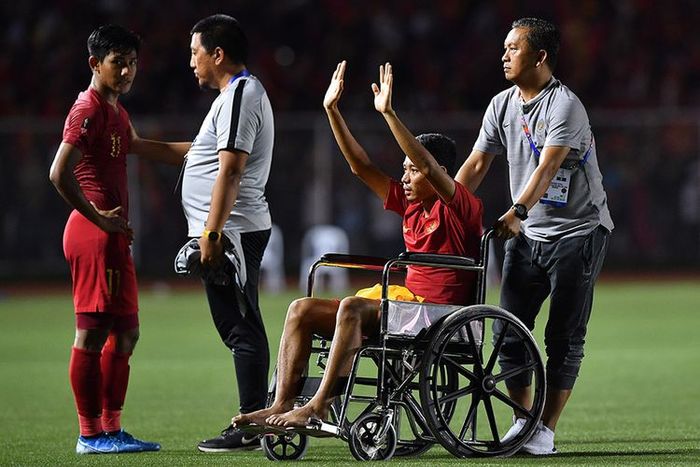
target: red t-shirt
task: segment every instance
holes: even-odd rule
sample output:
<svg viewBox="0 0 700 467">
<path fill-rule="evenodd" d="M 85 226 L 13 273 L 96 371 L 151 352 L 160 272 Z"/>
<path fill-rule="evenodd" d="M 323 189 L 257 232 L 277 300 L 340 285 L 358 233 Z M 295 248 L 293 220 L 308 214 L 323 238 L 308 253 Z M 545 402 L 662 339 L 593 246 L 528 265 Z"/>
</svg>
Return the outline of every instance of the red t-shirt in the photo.
<svg viewBox="0 0 700 467">
<path fill-rule="evenodd" d="M 392 179 L 384 207 L 403 216 L 403 237 L 407 252 L 453 254 L 477 259 L 479 255 L 480 241 L 482 229 L 482 201 L 456 181 L 454 198 L 448 204 L 438 199 L 426 217 L 421 203 L 407 201 L 401 183 Z M 415 294 L 424 297 L 427 302 L 446 304 L 471 304 L 474 300 L 475 273 L 453 269 L 424 267 L 409 267 L 405 285 Z"/>
<path fill-rule="evenodd" d="M 63 142 L 71 144 L 80 150 L 84 155 L 73 171 L 86 198 L 102 210 L 112 209 L 118 206 L 122 206 L 121 216 L 128 219 L 128 196 L 127 187 L 126 156 L 130 148 L 130 127 L 128 112 L 118 102 L 116 111 L 95 89 L 91 87 L 79 94 L 66 119 L 63 132 Z"/>
</svg>

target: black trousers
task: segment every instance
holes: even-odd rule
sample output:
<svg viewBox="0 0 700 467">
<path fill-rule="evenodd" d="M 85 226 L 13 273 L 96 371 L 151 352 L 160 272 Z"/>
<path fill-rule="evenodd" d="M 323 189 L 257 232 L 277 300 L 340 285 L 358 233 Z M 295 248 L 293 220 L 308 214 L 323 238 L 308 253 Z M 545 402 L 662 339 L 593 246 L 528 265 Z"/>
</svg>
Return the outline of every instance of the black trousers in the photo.
<svg viewBox="0 0 700 467">
<path fill-rule="evenodd" d="M 223 343 L 232 351 L 239 395 L 240 412 L 245 414 L 265 407 L 268 384 L 269 358 L 269 346 L 259 306 L 258 287 L 261 260 L 269 239 L 271 231 L 266 230 L 240 234 L 246 265 L 247 279 L 244 296 L 236 285 L 222 286 L 204 283 L 212 317 L 217 330 Z"/>
<path fill-rule="evenodd" d="M 549 314 L 545 330 L 546 370 L 548 388 L 567 390 L 573 388 L 584 354 L 583 350 L 588 323 L 592 308 L 594 286 L 601 269 L 607 249 L 609 232 L 600 225 L 588 235 L 564 239 L 550 243 L 534 241 L 521 234 L 506 243 L 501 290 L 501 306 L 518 317 L 530 330 L 534 329 L 535 319 L 545 299 L 550 296 Z M 516 336 L 507 334 L 498 360 L 504 371 L 525 364 L 523 346 Z M 524 373 L 506 381 L 507 386 L 513 388 L 530 386 L 530 374 Z M 501 333 L 497 321 L 494 326 L 495 339 Z"/>
</svg>

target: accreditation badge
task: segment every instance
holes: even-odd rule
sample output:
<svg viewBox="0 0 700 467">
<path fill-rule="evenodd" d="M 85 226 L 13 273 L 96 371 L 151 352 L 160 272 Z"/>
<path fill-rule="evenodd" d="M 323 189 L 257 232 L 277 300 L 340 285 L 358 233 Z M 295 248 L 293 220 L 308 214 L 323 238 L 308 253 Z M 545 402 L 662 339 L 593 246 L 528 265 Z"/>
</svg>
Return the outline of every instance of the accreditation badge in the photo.
<svg viewBox="0 0 700 467">
<path fill-rule="evenodd" d="M 571 179 L 574 170 L 564 168 L 560 168 L 552 180 L 544 196 L 540 199 L 540 203 L 545 204 L 552 205 L 556 207 L 564 207 L 567 205 Z"/>
</svg>

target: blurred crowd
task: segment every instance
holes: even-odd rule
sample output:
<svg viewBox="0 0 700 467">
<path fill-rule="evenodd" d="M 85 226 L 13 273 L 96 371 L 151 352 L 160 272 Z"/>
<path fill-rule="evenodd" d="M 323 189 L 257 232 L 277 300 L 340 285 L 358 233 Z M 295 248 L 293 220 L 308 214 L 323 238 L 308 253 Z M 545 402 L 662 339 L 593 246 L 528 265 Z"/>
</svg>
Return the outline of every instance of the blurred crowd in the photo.
<svg viewBox="0 0 700 467">
<path fill-rule="evenodd" d="M 276 223 L 281 226 L 292 260 L 303 230 L 304 191 L 318 128 L 303 123 L 322 116 L 320 104 L 332 70 L 340 59 L 349 61 L 343 109 L 360 121 L 373 117 L 369 85 L 376 78 L 378 64 L 391 60 L 396 72 L 396 109 L 415 116 L 415 132 L 442 129 L 439 121 L 421 121 L 420 115 L 446 115 L 461 111 L 478 119 L 453 135 L 467 154 L 478 129 L 478 121 L 491 96 L 508 86 L 501 72 L 502 42 L 514 18 L 537 15 L 554 21 L 561 28 L 563 45 L 555 75 L 576 92 L 590 112 L 613 216 L 618 228 L 608 263 L 622 268 L 640 265 L 685 267 L 700 264 L 700 196 L 698 189 L 700 174 L 700 47 L 694 37 L 696 0 L 667 1 L 661 6 L 653 0 L 466 1 L 355 0 L 193 1 L 52 0 L 2 3 L 0 19 L 3 52 L 0 56 L 0 138 L 5 152 L 0 160 L 0 195 L 2 199 L 0 238 L 6 247 L 0 262 L 0 277 L 6 277 L 31 264 L 28 274 L 62 272 L 60 237 L 67 210 L 47 180 L 48 165 L 60 140 L 62 120 L 77 95 L 90 82 L 85 41 L 93 27 L 110 22 L 122 24 L 139 33 L 144 40 L 136 83 L 124 102 L 135 123 L 148 122 L 140 132 L 149 137 L 191 138 L 215 95 L 197 89 L 189 64 L 189 30 L 198 19 L 219 11 L 239 18 L 251 42 L 250 68 L 264 83 L 281 123 L 269 192 Z M 144 245 L 164 236 L 145 257 L 146 269 L 158 270 L 163 264 L 147 255 L 170 255 L 184 233 L 177 197 L 170 194 L 178 174 L 142 164 L 135 171 L 139 186 L 137 202 L 149 221 L 142 224 Z M 334 164 L 334 191 L 344 195 L 333 201 L 333 222 L 349 231 L 354 248 L 370 251 L 401 243 L 381 228 L 362 228 L 381 215 L 341 165 Z M 504 186 L 484 193 L 486 212 L 495 215 L 506 205 Z M 381 159 L 398 165 L 385 147 L 388 140 L 372 134 L 369 144 Z"/>
<path fill-rule="evenodd" d="M 495 92 L 504 87 L 499 62 L 503 40 L 512 20 L 522 15 L 539 15 L 554 20 L 562 30 L 563 50 L 557 72 L 589 107 L 624 108 L 671 108 L 700 106 L 700 87 L 694 85 L 700 77 L 700 48 L 693 39 L 697 8 L 696 0 L 678 0 L 662 4 L 651 0 L 570 0 L 517 2 L 513 0 L 477 1 L 454 0 L 420 1 L 333 0 L 225 1 L 195 2 L 184 0 L 126 2 L 114 0 L 77 1 L 58 0 L 51 2 L 3 2 L 2 24 L 4 52 L 0 58 L 0 75 L 4 81 L 22 85 L 1 87 L 0 106 L 6 115 L 62 116 L 86 80 L 86 37 L 96 24 L 114 22 L 126 25 L 141 35 L 145 44 L 140 58 L 141 76 L 130 97 L 130 109 L 136 113 L 181 113 L 209 107 L 194 87 L 188 66 L 189 30 L 197 19 L 214 12 L 226 12 L 240 19 L 252 43 L 251 68 L 263 78 L 278 111 L 316 110 L 334 64 L 341 59 L 349 60 L 349 79 L 358 82 L 351 94 L 365 94 L 378 64 L 391 60 L 400 78 L 398 91 L 411 96 L 400 103 L 416 111 L 481 110 Z M 364 97 L 355 105 L 366 108 Z"/>
</svg>

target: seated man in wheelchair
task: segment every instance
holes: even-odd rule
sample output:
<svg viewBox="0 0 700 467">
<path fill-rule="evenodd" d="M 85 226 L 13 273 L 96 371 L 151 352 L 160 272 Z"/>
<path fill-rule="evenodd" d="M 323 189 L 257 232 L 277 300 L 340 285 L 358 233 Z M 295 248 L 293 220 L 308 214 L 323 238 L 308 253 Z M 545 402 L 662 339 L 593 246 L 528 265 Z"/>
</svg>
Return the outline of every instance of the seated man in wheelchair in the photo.
<svg viewBox="0 0 700 467">
<path fill-rule="evenodd" d="M 391 103 L 393 72 L 389 63 L 380 67 L 380 85 L 372 84 L 375 108 L 383 115 L 403 152 L 407 155 L 403 163 L 404 172 L 400 182 L 392 179 L 373 164 L 350 132 L 338 108 L 338 102 L 343 90 L 346 65 L 344 60 L 336 68 L 323 102 L 335 138 L 350 168 L 384 203 L 385 208 L 403 216 L 403 235 L 407 252 L 440 253 L 478 258 L 482 221 L 482 203 L 465 186 L 459 174 L 453 179 L 450 175 L 456 156 L 455 142 L 441 134 L 424 134 L 415 138 L 396 116 Z M 279 350 L 275 400 L 269 408 L 234 417 L 232 422 L 237 428 L 252 424 L 282 427 L 305 427 L 311 419 L 326 419 L 337 379 L 348 375 L 355 354 L 361 345 L 363 336 L 378 336 L 380 325 L 380 297 L 370 298 L 351 296 L 338 301 L 308 297 L 296 300 L 289 306 Z M 474 300 L 471 273 L 451 269 L 410 266 L 408 270 L 401 299 L 446 304 L 470 304 Z M 333 339 L 325 372 L 317 392 L 305 406 L 293 408 L 299 384 L 308 363 L 314 334 Z"/>
</svg>

